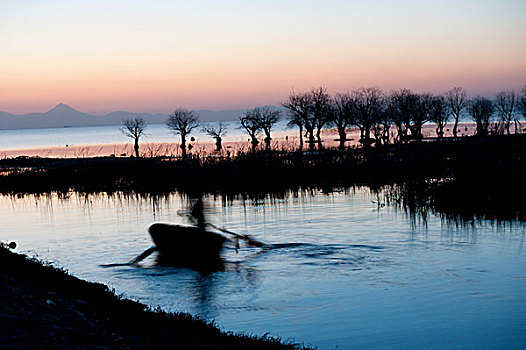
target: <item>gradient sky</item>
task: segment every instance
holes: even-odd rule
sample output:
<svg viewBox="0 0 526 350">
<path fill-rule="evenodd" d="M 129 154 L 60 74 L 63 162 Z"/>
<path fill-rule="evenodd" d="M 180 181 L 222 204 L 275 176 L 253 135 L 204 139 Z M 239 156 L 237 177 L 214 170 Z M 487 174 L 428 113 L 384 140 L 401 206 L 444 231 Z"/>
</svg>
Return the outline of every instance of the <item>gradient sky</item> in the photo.
<svg viewBox="0 0 526 350">
<path fill-rule="evenodd" d="M 101 114 L 115 110 L 142 112 L 168 112 L 179 106 L 197 109 L 227 109 L 280 104 L 293 88 L 299 92 L 322 84 L 332 92 L 373 85 L 387 90 L 405 87 L 420 91 L 440 92 L 455 86 L 463 86 L 472 94 L 489 94 L 504 89 L 517 89 L 526 83 L 526 0 L 371 0 L 324 1 L 296 0 L 265 1 L 253 0 L 196 1 L 160 0 L 139 1 L 127 0 L 79 1 L 1 0 L 0 8 L 0 110 L 18 113 L 46 111 L 59 102 L 66 103 L 82 111 Z"/>
</svg>

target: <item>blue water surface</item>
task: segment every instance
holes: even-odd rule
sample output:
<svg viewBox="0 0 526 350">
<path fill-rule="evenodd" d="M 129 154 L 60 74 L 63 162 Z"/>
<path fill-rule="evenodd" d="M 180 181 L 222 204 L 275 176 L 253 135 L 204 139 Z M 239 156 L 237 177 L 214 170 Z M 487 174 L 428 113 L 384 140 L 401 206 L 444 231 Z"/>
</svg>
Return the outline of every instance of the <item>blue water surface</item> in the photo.
<svg viewBox="0 0 526 350">
<path fill-rule="evenodd" d="M 232 242 L 224 250 L 225 270 L 206 275 L 192 270 L 157 265 L 154 255 L 145 260 L 140 267 L 126 266 L 105 268 L 100 265 L 128 261 L 151 245 L 147 232 L 148 226 L 154 221 L 181 222 L 177 211 L 184 208 L 186 200 L 178 194 L 157 198 L 119 194 L 82 196 L 72 192 L 68 198 L 49 196 L 0 197 L 0 212 L 4 222 L 0 241 L 15 240 L 19 245 L 18 251 L 50 260 L 79 277 L 108 284 L 117 291 L 154 307 L 159 306 L 167 310 L 188 312 L 216 322 L 224 330 L 262 335 L 266 333 L 324 349 L 517 348 L 524 348 L 526 343 L 526 250 L 524 246 L 526 227 L 524 223 L 483 221 L 467 225 L 456 225 L 431 214 L 424 223 L 418 216 L 415 221 L 393 206 L 378 206 L 376 197 L 365 187 L 331 194 L 318 193 L 289 195 L 285 198 L 228 201 L 224 197 L 206 198 L 206 205 L 212 221 L 240 233 L 247 233 L 270 245 L 270 249 L 242 247 L 237 253 Z"/>
</svg>

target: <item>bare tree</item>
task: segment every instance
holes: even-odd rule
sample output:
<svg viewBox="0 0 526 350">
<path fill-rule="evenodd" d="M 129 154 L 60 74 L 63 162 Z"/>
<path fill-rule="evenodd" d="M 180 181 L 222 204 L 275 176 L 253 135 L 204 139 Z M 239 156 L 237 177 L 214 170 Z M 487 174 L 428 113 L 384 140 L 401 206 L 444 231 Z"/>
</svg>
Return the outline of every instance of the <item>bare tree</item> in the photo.
<svg viewBox="0 0 526 350">
<path fill-rule="evenodd" d="M 139 141 L 140 137 L 144 135 L 146 127 L 146 123 L 144 119 L 140 117 L 134 117 L 136 118 L 127 119 L 123 120 L 123 126 L 119 129 L 124 135 L 133 139 L 134 141 L 134 147 L 135 155 L 138 159 L 140 157 L 139 152 Z"/>
<path fill-rule="evenodd" d="M 430 113 L 432 97 L 431 93 L 423 93 L 419 94 L 415 94 L 414 104 L 412 108 L 412 112 L 410 116 L 410 123 L 408 126 L 411 132 L 412 139 L 413 138 L 419 139 L 423 138 L 422 129 L 423 125 L 431 120 Z"/>
<path fill-rule="evenodd" d="M 397 136 L 395 141 L 401 142 L 405 142 L 407 139 L 408 130 L 407 125 L 409 122 L 408 117 L 410 113 L 410 109 L 411 101 L 414 95 L 410 90 L 406 89 L 402 89 L 397 91 L 394 91 L 388 96 L 387 101 L 386 111 L 389 115 L 395 126 L 397 130 Z"/>
<path fill-rule="evenodd" d="M 181 108 L 178 108 L 171 114 L 166 122 L 167 127 L 175 134 L 181 135 L 181 143 L 180 147 L 182 151 L 182 155 L 183 159 L 186 159 L 186 138 L 193 130 L 199 126 L 199 115 L 194 111 Z"/>
<path fill-rule="evenodd" d="M 482 137 L 487 136 L 489 127 L 491 120 L 493 114 L 494 108 L 493 102 L 488 98 L 479 96 L 470 101 L 467 107 L 468 112 L 473 121 L 476 123 L 476 135 Z"/>
<path fill-rule="evenodd" d="M 212 137 L 217 141 L 215 143 L 216 147 L 216 151 L 219 152 L 222 150 L 222 138 L 226 135 L 227 131 L 227 130 L 226 126 L 222 123 L 221 122 L 215 126 L 209 125 L 205 125 L 202 130 L 208 135 Z"/>
<path fill-rule="evenodd" d="M 352 113 L 351 98 L 349 93 L 338 93 L 333 97 L 334 112 L 332 115 L 331 124 L 335 126 L 337 129 L 339 137 L 339 149 L 344 151 L 345 147 L 345 142 L 348 141 L 346 134 L 346 129 L 351 125 L 352 119 Z"/>
<path fill-rule="evenodd" d="M 387 101 L 384 97 L 382 110 L 377 116 L 377 118 L 373 125 L 373 129 L 375 136 L 376 141 L 376 145 L 384 144 L 385 145 L 390 143 L 390 131 L 393 121 L 389 112 L 388 107 Z"/>
<path fill-rule="evenodd" d="M 316 136 L 318 148 L 322 149 L 321 131 L 324 126 L 329 123 L 332 117 L 332 112 L 331 99 L 325 87 L 313 88 L 309 93 L 311 96 L 311 109 L 312 117 L 316 131 Z"/>
<path fill-rule="evenodd" d="M 264 138 L 265 146 L 265 150 L 268 151 L 271 149 L 271 130 L 274 125 L 280 120 L 281 116 L 281 111 L 277 110 L 273 110 L 266 108 L 256 108 L 254 111 L 254 116 L 261 129 L 265 134 L 265 140 Z"/>
<path fill-rule="evenodd" d="M 314 149 L 314 131 L 316 126 L 316 122 L 312 113 L 312 96 L 308 93 L 297 93 L 291 92 L 287 101 L 282 104 L 289 112 L 289 125 L 295 125 L 300 127 L 300 148 L 302 148 L 302 134 L 304 129 L 308 139 L 307 143 L 309 143 L 309 149 Z"/>
<path fill-rule="evenodd" d="M 451 115 L 454 119 L 453 136 L 456 138 L 458 134 L 458 125 L 462 112 L 465 108 L 467 103 L 467 92 L 463 88 L 459 87 L 455 87 L 447 92 L 446 93 L 446 98 Z"/>
<path fill-rule="evenodd" d="M 515 91 L 511 90 L 512 91 L 502 91 L 497 94 L 496 97 L 495 103 L 499 119 L 502 123 L 508 135 L 510 134 L 510 125 L 513 120 L 515 123 L 515 133 L 520 129 L 520 124 L 517 113 L 519 108 L 518 97 Z"/>
<path fill-rule="evenodd" d="M 352 123 L 360 129 L 360 142 L 365 146 L 369 146 L 373 141 L 370 135 L 374 123 L 379 119 L 383 106 L 383 95 L 381 90 L 375 87 L 371 87 L 367 88 L 361 88 L 350 92 L 352 111 L 353 116 Z"/>
<path fill-rule="evenodd" d="M 429 110 L 430 120 L 437 124 L 436 131 L 437 137 L 441 140 L 444 136 L 444 128 L 449 118 L 449 115 L 445 97 L 441 95 L 437 95 L 432 97 L 430 101 L 430 106 Z"/>
<path fill-rule="evenodd" d="M 255 152 L 258 145 L 259 141 L 257 137 L 260 130 L 261 130 L 261 126 L 259 124 L 257 115 L 259 112 L 257 108 L 252 110 L 247 111 L 241 118 L 240 116 L 240 121 L 241 127 L 245 129 L 249 135 L 251 142 L 252 148 L 252 152 Z"/>
<path fill-rule="evenodd" d="M 422 131 L 423 125 L 431 119 L 430 113 L 431 107 L 432 95 L 428 93 L 419 94 L 407 89 L 403 89 L 395 91 L 388 97 L 387 110 L 398 130 L 398 141 L 405 142 L 411 139 L 419 139 L 423 137 Z M 407 134 L 410 130 L 410 135 Z"/>
<path fill-rule="evenodd" d="M 321 129 L 331 120 L 331 112 L 330 97 L 325 87 L 314 88 L 310 91 L 305 93 L 297 93 L 292 92 L 289 96 L 288 100 L 282 104 L 289 112 L 289 125 L 298 125 L 301 120 L 300 133 L 304 130 L 308 139 L 309 149 L 313 149 L 316 142 L 321 149 Z M 315 134 L 317 139 L 315 141 Z"/>
<path fill-rule="evenodd" d="M 299 151 L 303 150 L 303 143 L 304 145 L 303 136 L 303 122 L 299 115 L 295 114 L 290 114 L 289 116 L 289 120 L 286 126 L 290 128 L 295 127 L 295 126 L 299 128 Z"/>
</svg>

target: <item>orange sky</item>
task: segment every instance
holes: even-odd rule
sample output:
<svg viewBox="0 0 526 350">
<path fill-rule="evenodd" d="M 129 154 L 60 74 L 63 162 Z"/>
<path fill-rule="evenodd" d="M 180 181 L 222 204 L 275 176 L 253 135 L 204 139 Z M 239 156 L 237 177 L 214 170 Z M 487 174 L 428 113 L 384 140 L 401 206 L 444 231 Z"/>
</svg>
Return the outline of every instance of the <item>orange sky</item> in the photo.
<svg viewBox="0 0 526 350">
<path fill-rule="evenodd" d="M 0 68 L 0 110 L 16 113 L 39 112 L 49 109 L 60 101 L 83 111 L 100 114 L 116 110 L 143 112 L 166 112 L 178 106 L 199 109 L 226 109 L 280 104 L 293 88 L 298 91 L 321 85 L 333 92 L 374 85 L 387 90 L 405 87 L 421 91 L 439 92 L 460 85 L 473 94 L 489 94 L 504 89 L 516 89 L 526 84 L 526 27 L 522 18 L 526 8 L 524 1 L 374 1 L 369 4 L 356 1 L 254 1 L 249 3 L 231 0 L 223 2 L 197 1 L 191 4 L 181 1 L 153 1 L 148 5 L 140 1 L 97 1 L 82 3 L 55 0 L 47 2 L 6 0 L 0 4 L 0 45 L 3 49 Z"/>
</svg>

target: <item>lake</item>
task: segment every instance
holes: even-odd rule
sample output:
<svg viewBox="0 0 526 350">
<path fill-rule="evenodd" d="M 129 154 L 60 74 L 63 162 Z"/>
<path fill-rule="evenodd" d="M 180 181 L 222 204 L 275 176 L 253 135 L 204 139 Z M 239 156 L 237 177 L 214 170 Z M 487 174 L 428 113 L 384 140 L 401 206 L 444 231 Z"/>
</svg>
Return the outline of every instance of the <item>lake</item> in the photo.
<svg viewBox="0 0 526 350">
<path fill-rule="evenodd" d="M 133 143 L 132 139 L 123 135 L 120 130 L 121 126 L 99 126 L 95 127 L 80 127 L 33 129 L 11 130 L 0 130 L 0 152 L 4 150 L 40 148 L 87 145 L 120 144 L 127 143 Z M 180 137 L 170 132 L 164 124 L 153 124 L 147 126 L 145 135 L 141 138 L 141 142 L 146 143 L 171 143 L 180 142 Z M 223 140 L 226 142 L 236 142 L 245 141 L 248 137 L 245 131 L 241 129 L 238 121 L 221 122 L 227 127 L 227 133 Z M 298 129 L 289 129 L 286 127 L 287 121 L 281 121 L 274 128 L 277 137 L 287 134 L 295 137 Z M 196 137 L 197 142 L 214 142 L 213 138 L 207 135 L 201 129 L 197 129 L 191 134 Z M 203 125 L 217 125 L 219 122 L 210 122 Z"/>
<path fill-rule="evenodd" d="M 123 134 L 120 130 L 121 126 L 99 126 L 95 127 L 79 127 L 13 130 L 0 130 L 0 157 L 3 151 L 39 149 L 58 147 L 92 146 L 132 144 L 133 140 Z M 152 124 L 147 126 L 146 133 L 140 140 L 143 147 L 145 143 L 172 144 L 180 142 L 180 137 L 170 132 L 164 124 Z M 240 143 L 248 140 L 248 134 L 240 126 L 239 120 L 222 122 L 228 132 L 222 140 L 226 143 Z M 297 128 L 287 128 L 287 120 L 281 120 L 272 128 L 272 136 L 275 141 L 286 137 L 296 141 L 299 137 Z M 198 148 L 202 144 L 215 142 L 214 139 L 198 128 L 192 134 L 195 138 L 195 144 Z M 338 145 L 334 140 L 336 136 L 335 131 L 324 130 L 322 137 L 327 147 Z M 435 127 L 434 123 L 427 123 L 423 132 L 426 137 L 435 137 Z M 355 129 L 348 129 L 348 137 L 356 139 L 352 142 L 348 142 L 348 145 L 357 145 L 359 131 Z M 463 123 L 463 128 L 473 128 L 473 123 Z M 202 125 L 217 126 L 218 122 L 209 122 Z M 264 136 L 261 132 L 259 138 L 262 144 Z M 45 152 L 35 154 L 41 156 L 46 156 Z M 95 146 L 91 151 L 96 151 Z"/>
<path fill-rule="evenodd" d="M 187 312 L 215 322 L 224 330 L 262 335 L 266 333 L 324 349 L 514 348 L 523 348 L 526 343 L 526 249 L 524 243 L 526 224 L 518 222 L 479 221 L 466 226 L 453 224 L 430 214 L 424 222 L 420 217 L 412 218 L 397 208 L 386 205 L 365 187 L 329 194 L 315 192 L 290 194 L 284 198 L 228 199 L 220 196 L 204 198 L 212 222 L 239 233 L 248 234 L 273 246 L 269 251 L 243 247 L 237 253 L 233 243 L 224 249 L 225 270 L 205 275 L 192 270 L 156 265 L 155 254 L 142 262 L 139 267 L 126 266 L 105 268 L 102 264 L 127 262 L 152 245 L 146 229 L 152 222 L 182 222 L 176 211 L 186 208 L 187 198 L 176 193 L 160 197 L 117 194 L 83 195 L 72 193 L 65 197 L 53 195 L 0 196 L 0 211 L 3 222 L 1 241 L 17 241 L 17 251 L 50 261 L 83 279 L 105 283 L 118 292 L 154 307 L 159 306 L 166 310 Z"/>
</svg>

